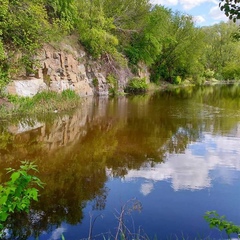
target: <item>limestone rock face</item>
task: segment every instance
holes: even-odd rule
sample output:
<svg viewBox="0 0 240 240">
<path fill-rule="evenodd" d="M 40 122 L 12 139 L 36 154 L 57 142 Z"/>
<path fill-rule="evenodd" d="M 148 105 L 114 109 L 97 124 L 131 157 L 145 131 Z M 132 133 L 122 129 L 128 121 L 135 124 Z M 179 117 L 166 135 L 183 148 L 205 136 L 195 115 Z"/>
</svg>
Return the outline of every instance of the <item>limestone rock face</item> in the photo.
<svg viewBox="0 0 240 240">
<path fill-rule="evenodd" d="M 38 57 L 41 67 L 37 71 L 37 76 L 44 80 L 50 90 L 58 92 L 62 92 L 64 90 L 69 89 L 73 90 L 81 96 L 86 96 L 94 94 L 94 89 L 91 84 L 91 80 L 87 77 L 85 65 L 86 60 L 85 57 L 86 55 L 84 51 L 80 50 L 74 49 L 69 45 L 65 45 L 63 50 L 57 51 L 53 46 L 49 45 L 45 45 Z"/>
<path fill-rule="evenodd" d="M 93 60 L 83 49 L 79 44 L 77 39 L 71 38 L 55 47 L 49 44 L 45 44 L 35 57 L 37 63 L 34 69 L 35 75 L 22 78 L 24 80 L 19 80 L 20 78 L 12 81 L 7 88 L 7 92 L 11 94 L 16 94 L 22 96 L 33 96 L 38 92 L 46 89 L 58 92 L 68 89 L 74 90 L 77 93 L 82 97 L 94 95 L 108 95 L 111 87 L 108 82 L 107 79 L 108 74 L 111 74 L 111 71 L 104 61 L 100 60 Z M 133 76 L 129 69 L 118 66 L 115 74 L 117 81 L 117 92 L 123 92 L 128 80 Z"/>
<path fill-rule="evenodd" d="M 43 79 L 32 78 L 28 80 L 20 80 L 12 81 L 7 87 L 7 92 L 10 94 L 22 96 L 27 97 L 31 97 L 40 92 L 47 89 L 47 86 L 43 80 Z"/>
<path fill-rule="evenodd" d="M 55 43 L 56 47 L 50 44 L 45 44 L 39 52 L 35 55 L 36 64 L 33 68 L 34 75 L 32 72 L 30 76 L 24 76 L 24 71 L 18 72 L 21 77 L 15 76 L 15 80 L 10 83 L 6 89 L 8 93 L 23 96 L 33 96 L 37 93 L 43 90 L 49 90 L 57 92 L 62 92 L 63 90 L 70 89 L 74 91 L 82 97 L 94 95 L 98 95 L 102 96 L 109 95 L 110 92 L 114 86 L 114 92 L 123 92 L 128 82 L 133 76 L 131 72 L 127 67 L 119 66 L 119 64 L 115 63 L 113 59 L 109 60 L 108 56 L 102 59 L 94 60 L 84 51 L 83 47 L 79 45 L 78 38 L 75 36 L 70 36 L 59 43 Z M 145 77 L 148 81 L 149 77 L 148 69 L 142 63 L 137 67 L 139 68 L 138 77 Z M 107 79 L 110 74 L 115 77 L 116 83 L 110 83 Z"/>
</svg>

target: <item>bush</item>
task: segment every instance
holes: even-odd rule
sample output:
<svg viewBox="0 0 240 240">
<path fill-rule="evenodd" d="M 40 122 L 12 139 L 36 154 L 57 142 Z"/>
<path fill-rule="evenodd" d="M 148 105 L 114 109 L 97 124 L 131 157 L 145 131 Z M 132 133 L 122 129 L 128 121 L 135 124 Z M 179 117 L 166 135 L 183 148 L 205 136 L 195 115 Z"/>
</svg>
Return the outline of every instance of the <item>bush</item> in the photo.
<svg viewBox="0 0 240 240">
<path fill-rule="evenodd" d="M 216 228 L 222 231 L 224 230 L 227 234 L 228 235 L 228 239 L 231 239 L 230 235 L 233 234 L 238 234 L 239 237 L 240 231 L 240 226 L 238 226 L 231 222 L 227 220 L 225 216 L 221 216 L 215 211 L 208 211 L 207 213 L 206 211 L 204 218 L 209 224 L 211 228 Z"/>
<path fill-rule="evenodd" d="M 36 167 L 37 166 L 29 162 L 22 162 L 22 164 L 18 170 L 13 169 L 9 168 L 7 173 L 11 173 L 10 180 L 3 185 L 0 185 L 0 238 L 4 234 L 3 231 L 5 223 L 10 215 L 16 212 L 28 212 L 30 209 L 30 205 L 32 200 L 38 201 L 38 191 L 33 185 L 37 186 L 42 187 L 42 182 L 38 178 L 34 176 L 29 174 L 29 171 L 37 171 Z"/>
<path fill-rule="evenodd" d="M 6 86 L 9 82 L 8 72 L 3 70 L 0 65 L 0 97 L 4 94 L 4 90 Z"/>
<path fill-rule="evenodd" d="M 134 77 L 136 78 L 132 78 L 128 83 L 127 87 L 125 88 L 125 92 L 132 93 L 137 93 L 146 92 L 148 89 L 148 84 L 146 82 L 146 78 L 140 78 Z"/>
<path fill-rule="evenodd" d="M 175 78 L 174 76 L 173 83 L 175 84 L 179 84 L 183 81 L 182 80 L 180 76 L 176 76 Z"/>
<path fill-rule="evenodd" d="M 206 79 L 210 79 L 214 77 L 215 72 L 209 69 L 208 69 L 204 72 L 204 76 Z"/>
<path fill-rule="evenodd" d="M 229 63 L 228 65 L 224 67 L 222 71 L 222 75 L 225 81 L 226 80 L 239 80 L 240 78 L 240 66 L 238 64 L 234 63 Z"/>
<path fill-rule="evenodd" d="M 114 96 L 115 95 L 118 93 L 118 83 L 116 78 L 113 74 L 109 74 L 106 79 L 109 86 L 109 94 Z"/>
</svg>

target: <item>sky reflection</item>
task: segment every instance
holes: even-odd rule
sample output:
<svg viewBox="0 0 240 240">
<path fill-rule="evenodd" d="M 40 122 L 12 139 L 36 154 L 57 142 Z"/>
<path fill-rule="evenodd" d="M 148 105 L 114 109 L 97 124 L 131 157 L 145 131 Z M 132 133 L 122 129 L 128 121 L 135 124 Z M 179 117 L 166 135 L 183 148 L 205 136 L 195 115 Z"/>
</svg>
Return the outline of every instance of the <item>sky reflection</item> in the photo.
<svg viewBox="0 0 240 240">
<path fill-rule="evenodd" d="M 233 174 L 240 171 L 240 152 L 239 143 L 240 139 L 235 137 L 218 136 L 214 136 L 208 133 L 205 133 L 201 142 L 190 143 L 184 154 L 170 154 L 168 155 L 165 163 L 157 164 L 153 167 L 146 164 L 138 170 L 129 170 L 124 180 L 127 181 L 132 181 L 141 178 L 145 181 L 141 184 L 140 192 L 145 196 L 152 192 L 154 188 L 154 183 L 160 181 L 170 181 L 172 187 L 175 191 L 184 190 L 198 190 L 211 187 L 212 183 L 216 178 L 224 184 L 230 184 L 238 178 L 239 178 L 239 174 Z"/>
</svg>

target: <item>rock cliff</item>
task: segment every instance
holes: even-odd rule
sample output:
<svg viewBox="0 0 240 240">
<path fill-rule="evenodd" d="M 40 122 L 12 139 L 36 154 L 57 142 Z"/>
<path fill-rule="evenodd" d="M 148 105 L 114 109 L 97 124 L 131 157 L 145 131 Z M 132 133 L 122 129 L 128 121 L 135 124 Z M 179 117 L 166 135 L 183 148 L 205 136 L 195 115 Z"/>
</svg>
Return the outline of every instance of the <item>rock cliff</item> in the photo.
<svg viewBox="0 0 240 240">
<path fill-rule="evenodd" d="M 131 72 L 127 67 L 123 67 L 118 64 L 114 63 L 114 66 L 102 58 L 103 59 L 94 60 L 87 54 L 74 37 L 71 37 L 60 43 L 59 42 L 57 47 L 50 44 L 45 44 L 35 57 L 37 63 L 34 69 L 35 74 L 31 74 L 27 77 L 17 78 L 10 83 L 7 88 L 7 92 L 11 94 L 16 94 L 22 96 L 33 96 L 38 92 L 47 89 L 58 92 L 68 89 L 74 90 L 76 92 L 81 96 L 98 95 L 109 95 L 109 89 L 113 86 L 107 81 L 107 76 L 114 73 L 116 79 L 115 90 L 119 92 L 123 92 L 124 88 L 131 77 L 133 76 Z"/>
</svg>

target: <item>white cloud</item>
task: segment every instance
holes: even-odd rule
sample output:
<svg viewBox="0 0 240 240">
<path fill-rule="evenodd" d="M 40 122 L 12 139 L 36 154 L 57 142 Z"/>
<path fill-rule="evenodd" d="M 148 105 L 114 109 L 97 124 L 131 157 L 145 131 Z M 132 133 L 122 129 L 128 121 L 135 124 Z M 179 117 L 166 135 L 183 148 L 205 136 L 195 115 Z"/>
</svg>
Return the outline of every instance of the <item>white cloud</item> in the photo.
<svg viewBox="0 0 240 240">
<path fill-rule="evenodd" d="M 201 23 L 206 22 L 206 19 L 204 17 L 199 15 L 200 16 L 194 16 L 194 18 L 193 18 L 196 23 Z"/>
<path fill-rule="evenodd" d="M 164 163 L 158 164 L 153 168 L 150 166 L 145 166 L 138 170 L 130 170 L 125 177 L 125 181 L 131 181 L 137 178 L 143 178 L 147 181 L 141 185 L 140 192 L 144 195 L 149 194 L 154 188 L 154 182 L 161 181 L 171 181 L 172 188 L 176 191 L 185 189 L 192 190 L 196 190 L 206 188 L 211 186 L 212 176 L 210 178 L 210 171 L 218 169 L 218 177 L 220 177 L 221 181 L 227 184 L 231 183 L 234 178 L 232 174 L 231 170 L 240 171 L 240 157 L 239 138 L 221 137 L 213 137 L 212 135 L 206 134 L 204 143 L 195 143 L 189 146 L 185 153 L 186 154 L 174 155 L 169 155 L 168 160 Z M 195 149 L 199 149 L 203 149 L 204 156 L 199 156 L 195 155 Z"/>
<path fill-rule="evenodd" d="M 193 0 L 195 1 L 191 0 L 179 0 L 179 2 L 183 7 L 183 9 L 188 10 L 189 10 L 202 4 L 206 2 L 213 2 L 210 0 Z"/>
<path fill-rule="evenodd" d="M 168 6 L 175 6 L 179 4 L 179 5 L 183 7 L 183 9 L 188 10 L 189 10 L 202 4 L 208 2 L 212 3 L 216 3 L 216 1 L 212 0 L 181 0 L 152 0 L 150 1 L 154 4 L 158 4 Z"/>
<path fill-rule="evenodd" d="M 194 0 L 196 1 L 190 0 L 151 0 L 151 3 L 156 4 L 164 5 L 164 6 L 172 8 L 175 10 L 182 12 L 182 11 L 187 13 L 188 14 L 193 15 L 193 16 L 197 21 L 195 22 L 201 25 L 211 25 L 217 23 L 221 21 L 227 21 L 228 19 L 222 11 L 220 11 L 219 6 L 219 1 L 217 0 Z"/>
<path fill-rule="evenodd" d="M 167 6 L 173 6 L 177 5 L 179 1 L 177 0 L 151 0 L 152 5 L 153 4 L 157 4 Z"/>
<path fill-rule="evenodd" d="M 209 12 L 210 17 L 215 20 L 218 21 L 226 21 L 229 19 L 225 16 L 224 12 L 221 11 L 218 6 L 215 6 L 211 8 Z"/>
<path fill-rule="evenodd" d="M 147 183 L 143 183 L 141 186 L 140 192 L 145 196 L 149 194 L 153 190 L 154 186 L 152 182 L 145 182 Z"/>
<path fill-rule="evenodd" d="M 51 236 L 49 240 L 55 240 L 60 239 L 63 233 L 66 232 L 66 228 L 64 227 L 60 227 L 58 228 L 53 231 Z"/>
</svg>

